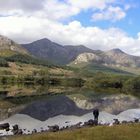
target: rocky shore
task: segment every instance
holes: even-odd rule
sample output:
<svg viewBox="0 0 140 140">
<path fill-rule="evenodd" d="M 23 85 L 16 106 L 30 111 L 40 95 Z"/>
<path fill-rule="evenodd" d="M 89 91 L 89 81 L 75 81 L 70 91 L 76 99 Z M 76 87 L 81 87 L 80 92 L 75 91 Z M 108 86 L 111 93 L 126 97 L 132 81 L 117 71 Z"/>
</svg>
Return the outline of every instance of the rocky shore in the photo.
<svg viewBox="0 0 140 140">
<path fill-rule="evenodd" d="M 140 109 L 133 109 L 125 111 L 117 115 L 113 115 L 105 112 L 100 112 L 99 119 L 99 121 L 98 122 L 93 119 L 93 117 L 92 113 L 88 113 L 84 115 L 79 117 L 77 116 L 69 116 L 59 115 L 55 117 L 47 119 L 46 121 L 40 121 L 32 118 L 26 115 L 18 114 L 17 114 L 2 122 L 0 122 L 0 136 L 10 135 L 14 135 L 31 134 L 39 132 L 55 132 L 65 130 L 79 129 L 80 128 L 94 126 L 101 125 L 112 126 L 114 125 L 125 124 L 140 123 Z"/>
</svg>

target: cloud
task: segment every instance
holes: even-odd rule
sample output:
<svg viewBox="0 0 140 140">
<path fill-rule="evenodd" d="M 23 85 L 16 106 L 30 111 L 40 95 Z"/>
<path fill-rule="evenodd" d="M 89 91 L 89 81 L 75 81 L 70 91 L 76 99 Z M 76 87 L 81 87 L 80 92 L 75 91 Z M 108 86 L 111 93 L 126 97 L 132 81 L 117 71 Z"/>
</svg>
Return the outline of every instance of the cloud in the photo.
<svg viewBox="0 0 140 140">
<path fill-rule="evenodd" d="M 88 10 L 92 10 L 93 12 L 96 10 L 102 10 L 106 8 L 107 8 L 107 6 L 114 3 L 116 1 L 114 0 L 85 0 L 87 1 L 79 0 L 62 0 L 64 1 L 56 0 L 40 0 L 42 1 L 36 0 L 10 0 L 4 1 L 6 0 L 1 0 L 0 3 L 0 9 L 1 15 L 8 16 L 31 16 L 38 17 L 47 18 L 55 20 L 59 20 L 59 21 L 79 14 L 80 12 Z"/>
<path fill-rule="evenodd" d="M 112 4 L 116 1 L 114 0 L 84 0 L 86 1 L 80 0 L 69 0 L 61 1 L 61 2 L 58 0 L 46 0 L 45 2 L 45 6 L 44 11 L 48 18 L 58 20 L 71 17 L 77 15 L 81 12 L 83 11 L 92 10 L 92 12 L 93 12 L 98 9 L 102 10 L 106 8 L 109 5 L 107 4 Z"/>
<path fill-rule="evenodd" d="M 128 11 L 126 10 L 128 10 L 132 7 L 134 7 L 129 4 L 127 4 L 124 6 L 124 10 Z"/>
<path fill-rule="evenodd" d="M 5 0 L 0 0 L 0 9 L 1 13 L 6 15 L 0 17 L 0 34 L 7 36 L 12 39 L 20 43 L 25 43 L 34 41 L 45 37 L 51 39 L 51 40 L 64 45 L 68 44 L 77 45 L 82 44 L 90 48 L 95 49 L 108 50 L 114 48 L 119 48 L 131 54 L 140 55 L 140 32 L 137 37 L 138 38 L 129 37 L 125 32 L 118 28 L 114 28 L 102 29 L 98 27 L 91 26 L 85 27 L 79 21 L 75 20 L 71 21 L 67 24 L 63 24 L 62 20 L 78 14 L 83 10 L 93 9 L 91 10 L 95 13 L 96 9 L 103 11 L 107 9 L 106 14 L 101 18 L 108 19 L 112 18 L 115 20 L 119 20 L 125 16 L 125 14 L 121 8 L 117 6 L 112 6 L 109 4 L 114 3 L 114 0 L 101 0 L 103 1 L 95 0 L 85 0 L 87 1 L 79 0 L 69 0 L 65 1 L 51 0 L 44 0 L 42 4 L 37 0 L 14 0 L 14 4 L 12 0 L 7 0 L 5 3 Z M 125 10 L 130 9 L 126 5 Z M 3 12 L 7 10 L 7 14 Z M 112 12 L 111 16 L 108 12 Z"/>
<path fill-rule="evenodd" d="M 83 0 L 85 1 L 81 0 L 68 0 L 71 5 L 75 7 L 77 7 L 81 9 L 86 9 L 84 10 L 92 8 L 93 9 L 102 9 L 106 8 L 107 5 L 111 3 L 114 3 L 115 0 Z"/>
<path fill-rule="evenodd" d="M 82 44 L 88 47 L 97 50 L 95 49 L 108 50 L 114 48 L 119 48 L 129 53 L 133 54 L 140 55 L 140 47 L 139 49 L 140 43 L 140 33 L 139 33 L 137 38 L 136 39 L 128 36 L 125 32 L 117 28 L 102 29 L 98 27 L 86 27 L 82 26 L 80 22 L 78 21 L 73 21 L 66 25 L 63 25 L 62 23 L 55 21 L 42 18 L 30 17 L 20 17 L 16 16 L 18 17 L 4 17 L 0 18 L 0 33 L 13 39 L 18 42 L 23 43 L 31 42 L 35 40 L 40 39 L 45 37 L 51 39 L 51 40 L 64 45 L 68 44 L 77 45 Z M 9 23 L 10 20 L 10 25 Z"/>
<path fill-rule="evenodd" d="M 28 1 L 30 0 L 19 0 L 21 1 L 17 0 L 5 0 L 7 1 L 3 0 L 0 0 L 0 6 L 1 4 L 0 9 L 1 10 L 5 9 L 8 10 L 18 9 L 27 10 L 38 10 L 42 8 L 43 6 L 44 0 L 39 1 L 37 0 L 31 1 L 33 0 Z"/>
<path fill-rule="evenodd" d="M 109 8 L 98 13 L 94 13 L 92 17 L 93 21 L 104 20 L 110 20 L 115 22 L 115 21 L 123 19 L 126 15 L 125 10 L 121 9 L 123 8 L 118 7 L 114 7 L 110 6 L 111 7 L 107 7 Z M 125 8 L 128 9 L 128 7 Z"/>
<path fill-rule="evenodd" d="M 58 1 L 59 0 L 46 0 L 44 4 L 44 11 L 42 11 L 42 15 L 43 15 L 48 18 L 50 19 L 57 20 L 68 18 L 74 15 L 76 15 L 80 13 L 80 9 L 78 7 L 74 7 L 67 3 Z"/>
<path fill-rule="evenodd" d="M 30 0 L 5 0 L 7 1 L 3 0 L 0 0 L 0 12 L 2 13 L 9 14 L 7 13 L 12 13 L 12 11 L 15 11 L 20 12 L 18 11 L 30 12 L 37 11 L 43 8 L 43 5 L 45 0 L 37 1 L 39 0 L 32 0 L 34 1 Z"/>
</svg>

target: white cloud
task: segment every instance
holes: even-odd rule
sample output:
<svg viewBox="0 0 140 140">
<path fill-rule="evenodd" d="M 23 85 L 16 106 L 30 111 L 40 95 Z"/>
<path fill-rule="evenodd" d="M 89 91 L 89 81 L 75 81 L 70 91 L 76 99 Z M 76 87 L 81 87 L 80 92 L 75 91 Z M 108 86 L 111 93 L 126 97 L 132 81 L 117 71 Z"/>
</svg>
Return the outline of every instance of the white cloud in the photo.
<svg viewBox="0 0 140 140">
<path fill-rule="evenodd" d="M 14 13 L 11 11 L 18 11 L 16 12 L 22 11 L 26 13 L 28 12 L 32 12 L 40 10 L 44 7 L 43 6 L 45 0 L 40 0 L 42 1 L 36 0 L 31 1 L 33 0 L 0 0 L 0 10 L 1 14 L 8 14 L 9 16 L 9 13 Z"/>
<path fill-rule="evenodd" d="M 74 7 L 70 5 L 67 3 L 61 2 L 57 0 L 46 0 L 44 4 L 44 11 L 41 12 L 44 16 L 50 19 L 58 20 L 63 19 L 70 17 L 74 15 L 78 15 L 76 14 L 80 13 L 80 9 L 78 7 Z"/>
<path fill-rule="evenodd" d="M 92 17 L 94 21 L 101 20 L 108 20 L 115 21 L 123 19 L 126 15 L 125 11 L 119 7 L 114 7 L 110 6 L 107 10 L 104 10 L 98 13 L 94 13 Z"/>
<path fill-rule="evenodd" d="M 127 36 L 127 34 L 121 30 L 117 28 L 101 29 L 98 27 L 86 27 L 82 26 L 80 22 L 76 21 L 71 22 L 67 25 L 63 25 L 63 24 L 59 22 L 46 19 L 31 17 L 10 17 L 12 18 L 7 17 L 3 17 L 1 18 L 0 19 L 0 33 L 13 39 L 18 42 L 23 43 L 29 42 L 42 38 L 46 37 L 52 40 L 61 44 L 70 44 L 77 45 L 82 44 L 90 48 L 95 49 L 108 50 L 114 48 L 119 48 L 129 53 L 133 54 L 140 55 L 140 37 L 139 33 L 137 38 L 135 39 L 131 37 Z M 10 20 L 10 25 L 9 23 Z"/>
<path fill-rule="evenodd" d="M 106 8 L 109 4 L 113 4 L 116 0 L 84 0 L 86 1 L 80 0 L 66 0 L 62 1 L 58 0 L 40 0 L 42 1 L 36 0 L 10 0 L 4 1 L 6 0 L 0 0 L 0 9 L 1 15 L 7 16 L 5 15 L 11 15 L 16 16 L 14 15 L 21 16 L 25 16 L 43 17 L 55 20 L 61 20 L 78 14 L 82 11 L 87 10 L 93 10 L 93 12 L 98 9 L 102 10 Z"/>
<path fill-rule="evenodd" d="M 71 5 L 75 7 L 77 7 L 81 9 L 85 9 L 85 10 L 90 8 L 95 9 L 102 9 L 106 8 L 107 4 L 112 3 L 116 0 L 83 0 L 85 1 L 81 0 L 68 0 Z"/>
<path fill-rule="evenodd" d="M 124 7 L 124 11 L 125 9 L 126 11 L 130 9 L 132 6 L 130 4 L 126 4 Z"/>
<path fill-rule="evenodd" d="M 20 43 L 25 43 L 34 41 L 45 37 L 51 39 L 51 40 L 61 44 L 68 44 L 77 45 L 82 44 L 90 48 L 95 49 L 108 50 L 114 48 L 119 48 L 129 53 L 133 54 L 140 55 L 140 32 L 137 38 L 129 37 L 126 33 L 121 30 L 117 28 L 102 29 L 98 27 L 94 27 L 90 26 L 85 28 L 79 21 L 72 21 L 65 25 L 59 21 L 62 19 L 64 19 L 80 13 L 81 10 L 85 10 L 90 8 L 95 9 L 108 9 L 109 12 L 114 13 L 110 15 L 114 20 L 118 19 L 118 20 L 125 16 L 122 9 L 118 7 L 113 7 L 106 4 L 114 1 L 112 0 L 101 0 L 103 1 L 95 0 L 85 0 L 87 1 L 79 0 L 70 0 L 65 2 L 60 2 L 57 0 L 44 0 L 44 4 L 35 5 L 26 0 L 26 1 L 21 0 L 23 3 L 18 5 L 19 0 L 15 0 L 17 3 L 17 5 L 12 5 L 14 4 L 9 1 L 13 0 L 7 0 L 10 2 L 6 5 L 5 0 L 0 0 L 0 12 L 4 14 L 4 10 L 8 11 L 9 16 L 5 16 L 0 17 L 0 34 L 7 36 L 12 39 Z M 106 18 L 110 19 L 108 13 Z M 128 9 L 127 5 L 125 9 Z M 115 15 L 113 18 L 113 14 Z"/>
</svg>

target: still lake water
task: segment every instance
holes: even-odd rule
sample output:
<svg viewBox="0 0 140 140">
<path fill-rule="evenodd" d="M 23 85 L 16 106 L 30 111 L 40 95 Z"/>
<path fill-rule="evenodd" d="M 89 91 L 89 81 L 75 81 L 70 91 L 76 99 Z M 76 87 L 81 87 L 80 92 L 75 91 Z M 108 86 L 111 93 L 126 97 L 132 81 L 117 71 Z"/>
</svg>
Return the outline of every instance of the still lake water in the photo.
<svg viewBox="0 0 140 140">
<path fill-rule="evenodd" d="M 90 119 L 93 119 L 92 111 L 94 108 L 98 108 L 100 110 L 99 121 L 105 123 L 111 123 L 115 117 L 121 120 L 131 120 L 135 118 L 140 118 L 140 98 L 130 95 L 119 94 L 99 93 L 94 92 L 94 91 L 81 88 L 63 87 L 58 86 L 54 87 L 50 87 L 46 86 L 42 87 L 38 86 L 20 86 L 14 85 L 16 86 L 1 86 L 0 91 L 0 123 L 8 122 L 12 125 L 17 124 L 23 129 L 25 129 L 31 132 L 34 128 L 40 131 L 43 129 L 47 129 L 49 125 L 53 125 L 57 124 L 61 127 L 75 124 L 79 122 L 84 122 Z"/>
</svg>

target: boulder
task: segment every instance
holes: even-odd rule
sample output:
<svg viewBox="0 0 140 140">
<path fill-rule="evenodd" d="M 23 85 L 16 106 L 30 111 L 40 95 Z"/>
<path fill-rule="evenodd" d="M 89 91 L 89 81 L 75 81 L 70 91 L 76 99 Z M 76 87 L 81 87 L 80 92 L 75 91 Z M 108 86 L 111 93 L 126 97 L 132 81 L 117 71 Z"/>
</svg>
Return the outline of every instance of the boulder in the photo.
<svg viewBox="0 0 140 140">
<path fill-rule="evenodd" d="M 129 122 L 125 121 L 122 121 L 122 124 L 127 124 Z"/>
<path fill-rule="evenodd" d="M 38 132 L 37 131 L 35 128 L 32 132 L 33 134 Z"/>
<path fill-rule="evenodd" d="M 96 120 L 94 120 L 90 119 L 89 121 L 84 123 L 84 125 L 93 126 L 94 126 L 98 125 L 98 121 Z"/>
<path fill-rule="evenodd" d="M 12 132 L 13 132 L 14 135 L 22 135 L 23 133 L 22 129 L 21 128 L 20 130 L 18 125 L 14 125 L 13 128 Z"/>
<path fill-rule="evenodd" d="M 134 121 L 135 123 L 139 123 L 139 119 L 137 118 L 135 118 Z"/>
<path fill-rule="evenodd" d="M 118 125 L 120 124 L 120 121 L 117 119 L 112 119 L 114 120 L 113 124 Z"/>
<path fill-rule="evenodd" d="M 55 126 L 49 126 L 48 125 L 49 131 L 54 132 L 60 131 L 59 130 L 59 126 L 57 125 L 53 125 Z"/>
<path fill-rule="evenodd" d="M 19 126 L 18 125 L 14 125 L 13 128 L 13 130 L 18 130 L 19 128 Z"/>
<path fill-rule="evenodd" d="M 0 124 L 0 129 L 2 130 L 7 129 L 5 130 L 9 130 L 10 125 L 8 124 L 10 123 L 3 123 L 5 124 Z"/>
</svg>

